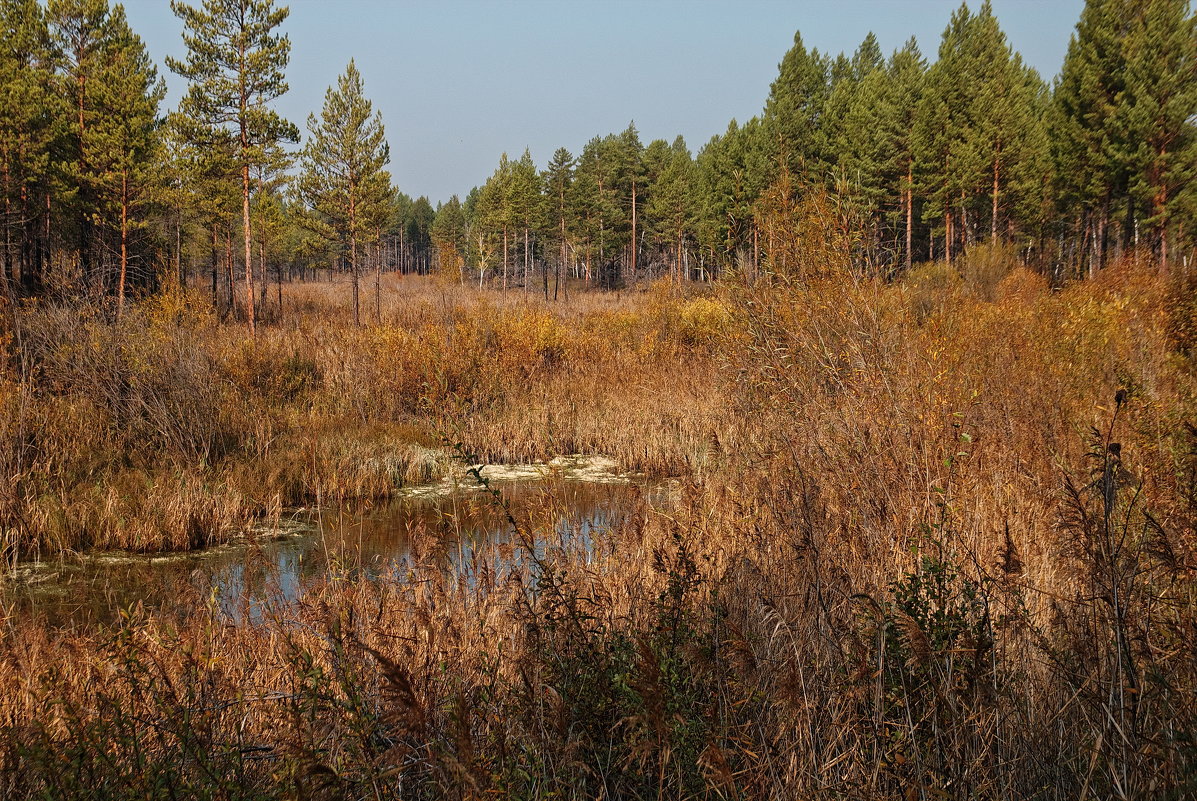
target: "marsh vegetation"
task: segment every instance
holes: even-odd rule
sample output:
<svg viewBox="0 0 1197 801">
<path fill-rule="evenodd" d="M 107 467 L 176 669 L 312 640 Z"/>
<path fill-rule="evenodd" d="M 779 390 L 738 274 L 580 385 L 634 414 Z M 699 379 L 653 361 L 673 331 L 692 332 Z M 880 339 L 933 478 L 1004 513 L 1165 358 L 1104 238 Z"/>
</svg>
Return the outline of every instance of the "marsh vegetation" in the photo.
<svg viewBox="0 0 1197 801">
<path fill-rule="evenodd" d="M 1131 260 L 1058 292 L 1021 266 L 993 272 L 989 253 L 977 252 L 980 267 L 949 273 L 931 264 L 896 282 L 831 275 L 814 281 L 763 280 L 680 294 L 667 286 L 546 306 L 406 279 L 394 285 L 382 326 L 354 327 L 348 294 L 332 286 L 294 288 L 294 329 L 263 327 L 254 342 L 204 316 L 197 298 L 158 335 L 167 300 L 158 297 L 70 342 L 105 342 L 116 326 L 145 326 L 146 336 L 121 338 L 156 351 L 92 363 L 85 383 L 55 372 L 53 326 L 23 340 L 38 377 L 5 390 L 27 424 L 6 439 L 8 458 L 42 458 L 13 488 L 32 510 L 72 503 L 73 515 L 24 515 L 21 551 L 109 544 L 156 550 L 173 539 L 134 540 L 137 531 L 203 530 L 215 542 L 255 517 L 306 499 L 378 497 L 437 476 L 465 452 L 509 463 L 574 452 L 606 452 L 627 468 L 680 480 L 666 507 L 628 495 L 600 550 L 561 534 L 559 499 L 513 506 L 512 537 L 477 543 L 474 559 L 447 566 L 435 547 L 412 549 L 402 577 L 337 575 L 310 582 L 296 601 L 234 624 L 208 605 L 166 611 L 135 607 L 115 624 L 58 630 L 11 613 L 3 636 L 6 793 L 140 797 L 166 791 L 221 797 L 459 797 L 906 796 L 1144 797 L 1192 791 L 1194 580 L 1192 313 L 1184 280 Z M 156 407 L 127 400 L 171 370 L 179 409 L 191 391 L 253 423 L 203 451 L 152 416 Z M 125 540 L 75 540 L 59 519 L 85 519 Z M 188 486 L 169 517 L 155 492 Z M 124 385 L 126 406 L 93 387 Z"/>
</svg>

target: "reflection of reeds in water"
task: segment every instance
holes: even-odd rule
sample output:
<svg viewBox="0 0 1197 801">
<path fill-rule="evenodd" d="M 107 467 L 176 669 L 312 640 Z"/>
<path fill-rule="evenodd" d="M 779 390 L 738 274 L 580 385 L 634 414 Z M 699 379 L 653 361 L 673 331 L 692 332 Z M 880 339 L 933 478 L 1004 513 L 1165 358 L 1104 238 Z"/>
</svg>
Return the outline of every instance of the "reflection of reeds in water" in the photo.
<svg viewBox="0 0 1197 801">
<path fill-rule="evenodd" d="M 456 493 L 433 499 L 399 498 L 376 503 L 366 502 L 325 510 L 316 515 L 314 531 L 275 540 L 251 540 L 247 545 L 210 554 L 156 558 L 124 556 L 75 564 L 59 579 L 40 584 L 17 584 L 10 596 L 19 615 L 39 614 L 55 624 L 112 623 L 134 603 L 167 615 L 185 614 L 215 598 L 221 611 L 232 620 L 260 621 L 265 606 L 293 603 L 311 583 L 324 581 L 401 580 L 411 559 L 434 558 L 446 569 L 468 573 L 486 559 L 494 569 L 514 557 L 508 521 L 487 497 L 476 493 Z M 595 535 L 619 518 L 623 507 L 634 502 L 635 490 L 623 486 L 591 485 L 580 482 L 502 483 L 504 494 L 537 537 L 552 547 L 577 546 L 590 549 Z"/>
</svg>

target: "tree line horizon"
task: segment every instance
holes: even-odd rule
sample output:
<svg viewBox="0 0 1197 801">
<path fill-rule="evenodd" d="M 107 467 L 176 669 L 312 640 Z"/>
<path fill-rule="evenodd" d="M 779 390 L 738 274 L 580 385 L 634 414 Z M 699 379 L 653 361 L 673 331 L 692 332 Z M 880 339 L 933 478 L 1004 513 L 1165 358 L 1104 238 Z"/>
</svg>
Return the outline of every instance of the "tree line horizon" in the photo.
<svg viewBox="0 0 1197 801">
<path fill-rule="evenodd" d="M 433 206 L 427 197 L 411 198 L 392 184 L 385 131 L 352 60 L 307 123 L 309 135 L 301 148 L 299 130 L 271 107 L 284 92 L 291 45 L 282 28 L 289 11 L 270 0 L 172 0 L 188 54 L 165 65 L 189 82 L 179 107 L 163 112 L 164 83 L 120 4 L 93 0 L 0 0 L 0 189 L 3 193 L 3 287 L 8 297 L 114 297 L 118 315 L 129 294 L 151 292 L 168 281 L 209 284 L 216 305 L 244 316 L 251 329 L 268 304 L 269 283 L 291 278 L 330 268 L 352 276 L 355 318 L 360 320 L 359 277 L 389 270 L 444 273 L 457 279 L 531 288 L 556 297 L 562 277 L 609 288 L 646 277 L 707 280 L 729 272 L 784 271 L 802 256 L 794 240 L 812 236 L 811 219 L 835 237 L 846 265 L 863 273 L 891 276 L 921 261 L 952 261 L 975 243 L 1000 245 L 1057 282 L 1087 276 L 1126 253 L 1149 254 L 1162 268 L 1189 261 L 1197 206 L 1197 25 L 1187 0 L 1086 0 L 1057 78 L 1049 85 L 1010 45 L 987 0 L 973 12 L 965 2 L 951 16 L 932 62 L 911 39 L 886 57 L 872 32 L 851 55 L 822 53 L 795 35 L 759 116 L 729 125 L 693 154 L 682 136 L 642 143 L 634 122 L 621 132 L 595 136 L 576 155 L 561 147 L 541 169 L 526 150 L 518 159 L 503 154 L 494 173 L 467 194 Z"/>
</svg>

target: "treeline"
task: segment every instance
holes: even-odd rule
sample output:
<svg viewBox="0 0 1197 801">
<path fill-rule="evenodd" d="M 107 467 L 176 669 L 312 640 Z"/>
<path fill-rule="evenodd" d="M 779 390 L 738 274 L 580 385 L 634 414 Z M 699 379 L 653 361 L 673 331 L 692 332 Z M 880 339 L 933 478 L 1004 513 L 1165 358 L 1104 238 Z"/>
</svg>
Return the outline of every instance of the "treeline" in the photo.
<svg viewBox="0 0 1197 801">
<path fill-rule="evenodd" d="M 886 57 L 871 33 L 851 56 L 808 49 L 798 34 L 782 61 L 761 114 L 714 137 L 693 156 L 682 137 L 643 144 L 635 127 L 591 139 L 576 156 L 562 147 L 544 167 L 504 155 L 491 178 L 464 197 L 438 205 L 397 192 L 385 168 L 390 156 L 382 126 L 352 61 L 308 124 L 309 136 L 296 153 L 300 130 L 271 109 L 283 92 L 291 45 L 280 28 L 288 13 L 270 0 L 206 0 L 196 7 L 174 0 L 189 55 L 167 65 L 189 81 L 180 108 L 163 113 L 164 84 L 121 6 L 99 0 L 0 0 L 0 178 L 4 290 L 11 294 L 112 297 L 120 309 L 128 292 L 151 291 L 166 279 L 207 285 L 219 306 L 252 319 L 270 311 L 270 284 L 332 268 L 358 277 L 364 272 L 439 270 L 454 277 L 557 293 L 565 276 L 608 287 L 645 277 L 707 279 L 727 271 L 801 270 L 811 233 L 800 221 L 819 220 L 814 236 L 833 233 L 846 261 L 861 271 L 885 274 L 923 260 L 951 259 L 976 241 L 1002 242 L 1057 280 L 1080 276 L 1129 251 L 1151 252 L 1161 265 L 1186 258 L 1197 213 L 1197 31 L 1187 0 L 1087 0 L 1059 76 L 1051 87 L 1012 50 L 988 3 L 954 12 L 933 63 L 911 42 Z"/>
<path fill-rule="evenodd" d="M 795 252 L 795 219 L 816 212 L 849 241 L 850 261 L 861 270 L 888 271 L 927 259 L 951 259 L 974 242 L 1004 242 L 1059 280 L 1086 274 L 1123 252 L 1148 248 L 1163 266 L 1190 247 L 1197 200 L 1197 30 L 1186 0 L 1087 0 L 1055 86 L 1050 87 L 1010 46 L 987 1 L 975 13 L 962 4 L 943 33 L 937 59 L 930 64 L 913 39 L 886 58 L 871 33 L 853 54 L 832 56 L 806 47 L 799 34 L 783 59 L 761 115 L 741 124 L 734 121 L 692 157 L 683 139 L 642 144 L 633 124 L 619 134 L 593 138 L 577 157 L 561 148 L 539 172 L 527 152 L 516 162 L 504 155 L 494 175 L 460 204 L 453 199 L 440 210 L 433 234 L 444 261 L 499 275 L 504 282 L 543 260 L 545 280 L 564 269 L 607 285 L 647 274 L 700 278 L 734 267 L 745 271 L 781 267 Z"/>
<path fill-rule="evenodd" d="M 284 75 L 291 45 L 279 29 L 289 13 L 269 0 L 207 0 L 193 7 L 178 1 L 171 5 L 181 22 L 188 56 L 166 64 L 189 82 L 179 108 L 164 112 L 165 86 L 141 39 L 131 29 L 123 7 L 99 0 L 0 0 L 0 190 L 2 194 L 3 290 L 6 295 L 113 298 L 119 311 L 128 293 L 152 291 L 166 280 L 208 284 L 218 306 L 253 320 L 270 306 L 269 282 L 313 274 L 319 269 L 428 271 L 432 267 L 431 230 L 435 212 L 427 198 L 413 199 L 394 189 L 384 164 L 390 159 L 381 122 L 364 95 L 363 81 L 352 62 L 326 97 L 321 115 L 310 118 L 308 142 L 297 154 L 298 128 L 272 110 L 273 102 L 288 90 Z"/>
</svg>

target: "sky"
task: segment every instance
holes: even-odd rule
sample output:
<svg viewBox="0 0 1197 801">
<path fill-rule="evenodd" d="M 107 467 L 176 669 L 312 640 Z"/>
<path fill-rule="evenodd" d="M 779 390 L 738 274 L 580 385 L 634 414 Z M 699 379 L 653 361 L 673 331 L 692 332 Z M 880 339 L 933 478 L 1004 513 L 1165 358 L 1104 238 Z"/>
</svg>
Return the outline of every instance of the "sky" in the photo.
<svg viewBox="0 0 1197 801">
<path fill-rule="evenodd" d="M 517 159 L 526 147 L 542 169 L 558 146 L 577 154 L 590 138 L 624 130 L 633 121 L 644 143 L 683 135 L 694 153 L 735 119 L 744 121 L 761 112 L 779 63 L 799 30 L 806 45 L 830 53 L 851 52 L 871 30 L 887 55 L 913 35 L 931 60 L 957 0 L 416 0 L 290 0 L 290 16 L 282 26 L 293 44 L 287 76 L 291 89 L 275 106 L 304 132 L 309 113 L 319 112 L 325 92 L 353 57 L 376 109 L 381 111 L 391 150 L 390 170 L 397 188 L 413 197 L 426 195 L 435 205 L 487 181 L 504 152 Z M 1084 0 L 991 0 L 994 11 L 1015 50 L 1048 81 L 1058 72 Z M 169 86 L 168 104 L 177 103 L 185 83 L 164 67 L 165 56 L 184 57 L 180 23 L 165 0 L 124 0 L 130 23 L 144 41 Z"/>
</svg>

